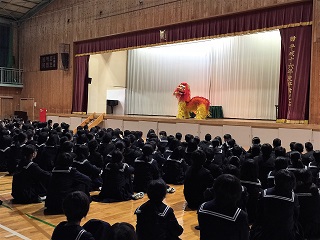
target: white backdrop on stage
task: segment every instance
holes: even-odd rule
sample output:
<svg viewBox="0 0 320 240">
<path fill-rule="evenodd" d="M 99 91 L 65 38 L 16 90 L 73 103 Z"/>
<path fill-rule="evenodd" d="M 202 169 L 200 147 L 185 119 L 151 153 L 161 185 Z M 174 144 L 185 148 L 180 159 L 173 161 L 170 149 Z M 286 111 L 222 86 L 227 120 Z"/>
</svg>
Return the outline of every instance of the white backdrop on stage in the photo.
<svg viewBox="0 0 320 240">
<path fill-rule="evenodd" d="M 177 101 L 172 94 L 177 85 L 181 82 L 187 82 L 191 87 L 191 96 L 202 96 L 208 98 L 212 105 L 222 106 L 225 118 L 262 119 L 276 119 L 275 106 L 278 102 L 278 95 L 280 63 L 281 38 L 278 30 L 261 33 L 202 41 L 182 43 L 155 47 L 137 49 L 128 51 L 127 82 L 127 89 L 125 114 L 154 115 L 164 115 L 175 116 L 177 111 Z"/>
</svg>

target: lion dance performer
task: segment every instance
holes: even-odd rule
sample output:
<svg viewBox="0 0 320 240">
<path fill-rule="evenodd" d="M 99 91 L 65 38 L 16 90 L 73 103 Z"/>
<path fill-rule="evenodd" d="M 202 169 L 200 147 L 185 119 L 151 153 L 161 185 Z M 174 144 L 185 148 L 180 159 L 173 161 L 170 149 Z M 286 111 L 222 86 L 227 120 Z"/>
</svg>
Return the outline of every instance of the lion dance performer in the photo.
<svg viewBox="0 0 320 240">
<path fill-rule="evenodd" d="M 175 95 L 178 100 L 178 111 L 177 118 L 180 119 L 185 119 L 190 118 L 190 112 L 192 112 L 196 114 L 195 118 L 198 119 L 205 119 L 209 114 L 209 108 L 210 104 L 209 100 L 203 97 L 196 96 L 196 97 L 191 98 L 190 86 L 187 83 L 183 82 L 176 89 L 173 94 L 174 95 Z"/>
</svg>

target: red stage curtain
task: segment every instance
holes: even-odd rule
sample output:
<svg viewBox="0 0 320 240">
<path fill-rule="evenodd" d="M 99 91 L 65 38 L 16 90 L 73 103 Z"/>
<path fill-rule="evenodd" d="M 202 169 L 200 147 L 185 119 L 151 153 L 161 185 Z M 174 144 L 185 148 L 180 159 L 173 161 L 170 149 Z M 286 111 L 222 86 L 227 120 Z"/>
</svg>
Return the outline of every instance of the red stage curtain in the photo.
<svg viewBox="0 0 320 240">
<path fill-rule="evenodd" d="M 281 36 L 281 60 L 280 73 L 279 94 L 278 122 L 302 123 L 306 123 L 308 118 L 308 104 L 309 106 L 308 96 L 310 76 L 311 48 L 312 32 L 311 26 L 306 26 L 302 27 L 295 27 L 280 30 Z"/>
<path fill-rule="evenodd" d="M 85 56 L 83 56 L 75 58 L 76 74 L 74 83 L 73 100 L 72 112 L 87 112 L 88 96 L 88 69 L 89 55 Z"/>
<path fill-rule="evenodd" d="M 207 19 L 159 28 L 117 35 L 75 43 L 75 53 L 77 56 L 105 52 L 118 49 L 127 49 L 145 46 L 158 45 L 164 43 L 160 38 L 159 30 L 165 30 L 166 39 L 165 42 L 179 42 L 194 39 L 208 38 L 216 36 L 234 35 L 259 31 L 284 28 L 303 25 L 310 25 L 312 20 L 312 1 L 285 6 L 260 10 L 228 16 Z"/>
</svg>

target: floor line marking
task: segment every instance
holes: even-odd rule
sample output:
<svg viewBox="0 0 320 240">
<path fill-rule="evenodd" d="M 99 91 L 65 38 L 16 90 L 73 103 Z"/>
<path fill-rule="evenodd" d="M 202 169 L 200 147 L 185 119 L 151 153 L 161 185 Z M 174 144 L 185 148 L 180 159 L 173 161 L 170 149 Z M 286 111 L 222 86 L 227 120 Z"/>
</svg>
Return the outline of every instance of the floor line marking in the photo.
<svg viewBox="0 0 320 240">
<path fill-rule="evenodd" d="M 1 224 L 0 223 L 0 228 L 1 228 L 11 233 L 16 236 L 22 238 L 20 239 L 28 240 L 32 240 L 19 233 Z"/>
</svg>

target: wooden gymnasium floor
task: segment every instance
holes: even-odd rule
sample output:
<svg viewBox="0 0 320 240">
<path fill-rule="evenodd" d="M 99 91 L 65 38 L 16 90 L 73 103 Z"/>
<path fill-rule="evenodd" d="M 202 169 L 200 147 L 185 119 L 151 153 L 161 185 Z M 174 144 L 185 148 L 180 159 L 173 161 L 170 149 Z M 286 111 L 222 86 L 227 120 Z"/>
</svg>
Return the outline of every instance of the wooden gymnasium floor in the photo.
<svg viewBox="0 0 320 240">
<path fill-rule="evenodd" d="M 61 221 L 65 220 L 64 215 L 44 216 L 43 211 L 44 207 L 44 203 L 23 205 L 11 203 L 11 190 L 12 176 L 6 176 L 6 173 L 0 172 L 0 199 L 4 202 L 0 207 L 0 239 L 3 240 L 27 239 L 37 240 L 50 239 L 55 226 Z M 135 209 L 147 200 L 147 195 L 143 199 L 117 203 L 103 203 L 91 202 L 90 209 L 87 218 L 82 221 L 82 225 L 88 220 L 94 218 L 103 220 L 113 224 L 117 222 L 128 222 L 135 226 L 136 222 L 136 218 L 134 214 Z M 179 222 L 183 226 L 184 231 L 181 237 L 184 240 L 188 240 L 199 239 L 199 232 L 193 228 L 197 225 L 197 216 L 196 211 L 191 211 L 187 209 L 183 194 L 183 186 L 177 186 L 171 185 L 176 189 L 176 193 L 166 195 L 165 203 L 172 207 Z M 93 192 L 92 194 L 97 194 L 97 192 Z"/>
</svg>

